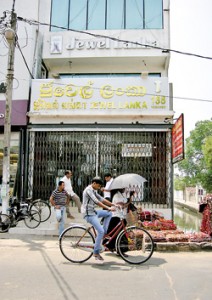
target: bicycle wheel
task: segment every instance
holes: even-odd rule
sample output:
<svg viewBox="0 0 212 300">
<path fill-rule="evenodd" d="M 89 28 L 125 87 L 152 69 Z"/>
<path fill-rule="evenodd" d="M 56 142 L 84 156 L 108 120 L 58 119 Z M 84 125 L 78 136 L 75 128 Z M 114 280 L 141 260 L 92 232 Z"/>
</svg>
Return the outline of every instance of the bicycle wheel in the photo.
<svg viewBox="0 0 212 300">
<path fill-rule="evenodd" d="M 152 238 L 148 231 L 144 230 L 144 229 L 133 226 L 129 227 L 125 228 L 127 229 L 121 231 L 117 238 L 116 243 L 116 250 L 125 261 L 132 264 L 141 264 L 147 261 L 152 255 L 154 251 L 154 243 Z"/>
<path fill-rule="evenodd" d="M 11 223 L 9 216 L 6 214 L 4 214 L 0 213 L 0 233 L 3 233 L 8 231 L 10 227 Z"/>
<path fill-rule="evenodd" d="M 64 257 L 68 260 L 74 263 L 81 263 L 87 261 L 93 254 L 93 249 L 95 240 L 93 236 L 90 231 L 87 231 L 86 227 L 80 226 L 71 226 L 63 231 L 63 232 L 60 236 L 59 240 L 59 244 L 60 250 Z"/>
<path fill-rule="evenodd" d="M 50 218 L 51 214 L 51 208 L 49 204 L 44 200 L 38 199 L 39 200 L 34 200 L 31 205 L 30 208 L 30 210 L 37 210 L 40 214 L 41 218 L 41 222 L 45 222 L 46 221 Z"/>
<path fill-rule="evenodd" d="M 27 214 L 27 216 L 25 216 L 24 221 L 25 225 L 29 228 L 32 229 L 36 228 L 40 225 L 41 221 L 41 217 L 39 212 L 36 210 L 30 210 Z"/>
</svg>

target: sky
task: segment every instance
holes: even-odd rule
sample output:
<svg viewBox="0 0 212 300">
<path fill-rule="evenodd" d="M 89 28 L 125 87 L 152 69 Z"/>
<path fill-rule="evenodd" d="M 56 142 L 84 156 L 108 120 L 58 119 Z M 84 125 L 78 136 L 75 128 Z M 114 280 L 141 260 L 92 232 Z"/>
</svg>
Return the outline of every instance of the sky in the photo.
<svg viewBox="0 0 212 300">
<path fill-rule="evenodd" d="M 174 98 L 174 109 L 175 113 L 174 118 L 178 118 L 182 112 L 184 114 L 184 127 L 185 139 L 189 136 L 191 130 L 195 129 L 195 122 L 203 120 L 209 120 L 212 116 L 212 60 L 194 57 L 180 54 L 176 54 L 172 52 L 170 61 L 169 72 L 169 81 L 173 83 L 173 89 L 174 97 L 179 97 L 183 99 Z M 210 57 L 212 58 L 212 21 L 211 17 L 212 13 L 212 0 L 170 0 L 170 17 L 171 31 L 170 35 L 171 43 L 170 48 L 176 50 L 182 51 Z M 197 99 L 210 100 L 211 102 L 188 100 L 185 98 L 192 98 Z"/>
</svg>

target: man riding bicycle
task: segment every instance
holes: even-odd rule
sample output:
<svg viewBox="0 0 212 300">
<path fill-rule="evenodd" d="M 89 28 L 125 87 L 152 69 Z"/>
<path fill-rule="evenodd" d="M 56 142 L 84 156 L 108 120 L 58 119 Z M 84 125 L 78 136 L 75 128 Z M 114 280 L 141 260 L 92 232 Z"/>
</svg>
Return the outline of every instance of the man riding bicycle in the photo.
<svg viewBox="0 0 212 300">
<path fill-rule="evenodd" d="M 92 180 L 91 185 L 87 186 L 83 192 L 83 201 L 81 209 L 82 212 L 86 221 L 91 224 L 95 228 L 97 232 L 97 236 L 95 241 L 94 250 L 94 255 L 96 263 L 103 263 L 104 260 L 100 254 L 101 247 L 101 243 L 104 235 L 107 231 L 110 220 L 112 216 L 111 211 L 115 211 L 115 206 L 109 201 L 100 196 L 97 192 L 103 184 L 102 178 L 98 177 L 94 177 Z M 103 210 L 95 210 L 96 205 L 105 209 Z M 104 218 L 103 225 L 101 225 L 99 218 Z"/>
</svg>

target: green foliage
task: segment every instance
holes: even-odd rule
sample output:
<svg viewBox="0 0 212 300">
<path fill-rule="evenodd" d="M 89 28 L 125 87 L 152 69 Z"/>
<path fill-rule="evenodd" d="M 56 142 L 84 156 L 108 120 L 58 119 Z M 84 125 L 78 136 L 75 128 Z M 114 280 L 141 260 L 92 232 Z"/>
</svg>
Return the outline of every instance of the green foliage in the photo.
<svg viewBox="0 0 212 300">
<path fill-rule="evenodd" d="M 211 191 L 212 181 L 212 120 L 206 120 L 204 121 L 200 121 L 196 123 L 195 129 L 190 132 L 190 136 L 186 140 L 185 155 L 185 159 L 178 164 L 178 169 L 182 172 L 184 176 L 184 180 L 187 182 L 187 186 L 193 186 L 197 184 L 201 184 L 209 193 Z"/>
<path fill-rule="evenodd" d="M 205 143 L 203 146 L 203 151 L 205 162 L 208 168 L 211 169 L 212 169 L 212 136 L 210 136 L 206 138 Z"/>
<path fill-rule="evenodd" d="M 195 187 L 195 183 L 192 183 L 192 182 L 188 176 L 182 177 L 182 176 L 180 177 L 176 177 L 174 180 L 174 189 L 177 190 L 183 190 L 187 187 Z"/>
<path fill-rule="evenodd" d="M 206 172 L 201 175 L 200 176 L 200 181 L 202 186 L 207 192 L 208 193 L 212 193 L 212 170 L 210 169 L 211 170 L 207 170 L 207 172 Z"/>
<path fill-rule="evenodd" d="M 185 178 L 181 177 L 176 177 L 174 180 L 174 189 L 177 190 L 184 190 L 186 186 L 186 182 Z"/>
</svg>

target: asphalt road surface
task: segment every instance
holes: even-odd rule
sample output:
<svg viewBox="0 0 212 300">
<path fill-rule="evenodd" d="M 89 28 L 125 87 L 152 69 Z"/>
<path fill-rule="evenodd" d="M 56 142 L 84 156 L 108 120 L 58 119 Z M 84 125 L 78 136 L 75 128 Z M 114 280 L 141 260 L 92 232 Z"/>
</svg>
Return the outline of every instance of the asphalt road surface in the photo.
<svg viewBox="0 0 212 300">
<path fill-rule="evenodd" d="M 89 261 L 82 264 L 74 264 L 66 260 L 60 252 L 56 237 L 37 236 L 21 235 L 0 234 L 0 300 L 91 300 L 113 299 L 120 300 L 130 299 L 149 300 L 212 300 L 212 252 L 181 252 L 163 253 L 155 252 L 150 260 L 144 264 L 140 265 L 131 265 L 126 263 L 119 257 L 114 254 L 107 252 L 103 254 L 105 261 L 104 265 L 97 265 L 92 257 Z"/>
</svg>

